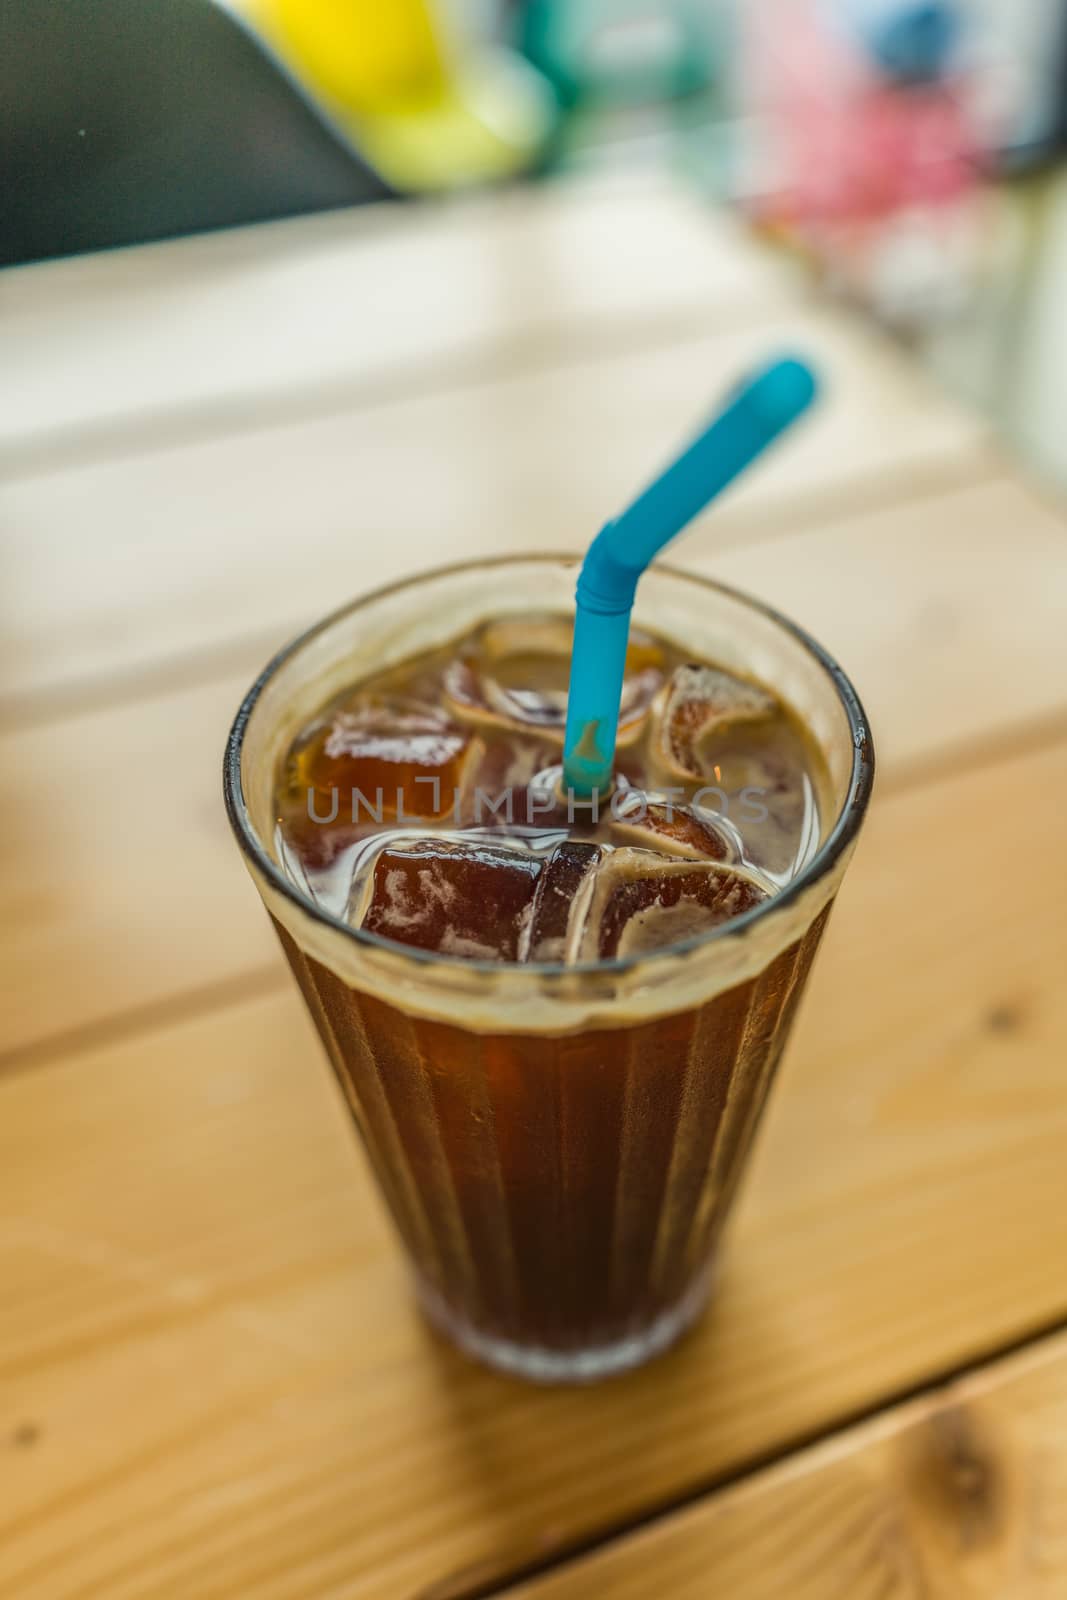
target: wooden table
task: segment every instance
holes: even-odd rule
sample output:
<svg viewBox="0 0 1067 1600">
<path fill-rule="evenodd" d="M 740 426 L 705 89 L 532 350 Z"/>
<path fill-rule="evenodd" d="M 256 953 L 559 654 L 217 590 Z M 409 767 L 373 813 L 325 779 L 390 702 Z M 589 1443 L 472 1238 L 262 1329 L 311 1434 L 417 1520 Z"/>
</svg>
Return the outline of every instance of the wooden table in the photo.
<svg viewBox="0 0 1067 1600">
<path fill-rule="evenodd" d="M 441 209 L 354 212 L 9 273 L 0 279 L 0 568 L 4 614 L 0 708 L 0 967 L 5 979 L 0 1087 L 0 1595 L 5 1600 L 470 1600 L 503 1592 L 528 1599 L 1049 1597 L 1067 1595 L 1067 835 L 1067 530 L 1062 514 L 1002 459 L 981 421 L 954 409 L 901 354 L 863 325 L 815 301 L 796 274 L 686 195 L 651 179 L 586 181 Z M 588 1390 L 542 1391 L 479 1371 L 428 1333 L 413 1311 L 404 1269 L 329 1076 L 223 821 L 218 772 L 222 737 L 240 693 L 275 643 L 345 595 L 432 561 L 513 547 L 577 548 L 748 358 L 789 343 L 815 354 L 830 392 L 819 417 L 686 542 L 682 558 L 781 604 L 838 653 L 867 699 L 882 757 L 879 791 L 776 1092 L 736 1221 L 715 1310 L 676 1353 L 637 1375 Z"/>
</svg>

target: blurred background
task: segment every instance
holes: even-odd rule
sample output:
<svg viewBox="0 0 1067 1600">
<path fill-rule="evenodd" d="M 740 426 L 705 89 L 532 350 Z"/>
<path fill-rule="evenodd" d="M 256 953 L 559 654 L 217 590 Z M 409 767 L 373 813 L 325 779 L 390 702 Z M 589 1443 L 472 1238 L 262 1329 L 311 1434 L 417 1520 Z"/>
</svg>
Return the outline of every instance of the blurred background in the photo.
<svg viewBox="0 0 1067 1600">
<path fill-rule="evenodd" d="M 1067 137 L 1067 7 L 1059 0 L 584 0 L 94 0 L 1 0 L 4 47 L 0 60 L 1 261 L 8 265 L 363 202 L 390 200 L 408 205 L 491 185 L 548 183 L 568 173 L 635 167 L 664 169 L 801 258 L 829 294 L 847 298 L 908 342 L 947 384 L 987 412 L 1042 471 L 1067 483 L 1067 443 L 1058 419 L 1067 395 L 1067 328 L 1058 285 L 1067 267 L 1067 191 L 1060 168 Z"/>
</svg>

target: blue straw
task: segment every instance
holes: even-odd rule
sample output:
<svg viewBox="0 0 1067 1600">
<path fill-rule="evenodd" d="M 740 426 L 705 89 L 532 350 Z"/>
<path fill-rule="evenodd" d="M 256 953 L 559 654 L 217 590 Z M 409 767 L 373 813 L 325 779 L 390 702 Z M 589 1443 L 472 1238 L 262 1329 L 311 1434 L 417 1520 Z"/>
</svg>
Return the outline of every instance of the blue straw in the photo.
<svg viewBox="0 0 1067 1600">
<path fill-rule="evenodd" d="M 754 460 L 806 411 L 816 396 L 816 379 L 807 365 L 797 359 L 783 359 L 746 378 L 717 417 L 618 518 L 608 523 L 595 538 L 584 560 L 578 582 L 564 753 L 564 783 L 578 795 L 588 796 L 610 787 L 632 607 L 639 577 L 662 549 Z"/>
</svg>

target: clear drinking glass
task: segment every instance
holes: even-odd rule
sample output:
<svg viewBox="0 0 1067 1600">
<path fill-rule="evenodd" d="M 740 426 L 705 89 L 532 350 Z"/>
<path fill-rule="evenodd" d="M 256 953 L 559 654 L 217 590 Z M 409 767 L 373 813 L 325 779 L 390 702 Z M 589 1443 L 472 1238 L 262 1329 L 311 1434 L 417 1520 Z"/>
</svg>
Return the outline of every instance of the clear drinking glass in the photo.
<svg viewBox="0 0 1067 1600">
<path fill-rule="evenodd" d="M 224 780 L 231 824 L 324 1043 L 412 1266 L 419 1301 L 429 1318 L 464 1349 L 497 1367 L 542 1380 L 590 1379 L 640 1363 L 673 1342 L 706 1301 L 717 1244 L 818 944 L 864 817 L 873 779 L 873 751 L 861 705 L 841 670 L 799 629 L 757 602 L 709 581 L 657 565 L 642 578 L 634 621 L 688 651 L 764 682 L 794 709 L 824 753 L 832 802 L 817 854 L 783 893 L 699 938 L 634 959 L 577 967 L 489 964 L 402 948 L 325 913 L 284 874 L 275 854 L 273 796 L 276 773 L 291 741 L 325 700 L 349 685 L 492 618 L 571 609 L 577 561 L 547 556 L 490 561 L 440 570 L 361 599 L 308 631 L 273 660 L 246 696 L 227 743 Z"/>
</svg>

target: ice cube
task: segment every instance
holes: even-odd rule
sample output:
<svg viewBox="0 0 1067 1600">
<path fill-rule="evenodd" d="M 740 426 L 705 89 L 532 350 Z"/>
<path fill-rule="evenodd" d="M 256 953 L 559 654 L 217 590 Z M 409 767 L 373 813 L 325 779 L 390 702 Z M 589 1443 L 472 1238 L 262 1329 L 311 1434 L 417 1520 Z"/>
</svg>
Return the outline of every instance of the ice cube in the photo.
<svg viewBox="0 0 1067 1600">
<path fill-rule="evenodd" d="M 689 778 L 710 778 L 714 776 L 714 752 L 705 748 L 710 738 L 740 724 L 764 721 L 772 716 L 776 708 L 774 699 L 762 688 L 717 668 L 700 665 L 685 665 L 676 669 L 664 692 L 659 715 L 659 752 L 672 774 Z"/>
<path fill-rule="evenodd" d="M 740 837 L 726 818 L 715 818 L 694 808 L 668 801 L 659 800 L 634 787 L 617 794 L 611 804 L 612 836 L 630 844 L 693 859 L 733 863 L 741 860 L 742 851 Z"/>
<path fill-rule="evenodd" d="M 307 793 L 309 815 L 338 821 L 437 820 L 453 814 L 456 794 L 462 790 L 468 765 L 481 749 L 468 728 L 459 727 L 436 707 L 397 699 L 381 703 L 362 697 L 334 713 L 290 756 L 289 790 Z"/>
<path fill-rule="evenodd" d="M 776 875 L 788 874 L 799 850 L 804 846 L 809 827 L 817 827 L 817 810 L 802 756 L 788 737 L 779 744 L 769 735 L 761 738 L 759 729 L 751 728 L 726 739 L 718 752 L 723 788 L 730 793 L 732 812 L 745 839 L 745 855 L 756 865 Z"/>
<path fill-rule="evenodd" d="M 565 827 L 566 817 L 556 793 L 555 775 L 559 772 L 559 747 L 529 738 L 510 738 L 498 735 L 486 740 L 484 749 L 470 769 L 460 817 L 463 826 L 501 827 Z"/>
<path fill-rule="evenodd" d="M 574 916 L 581 908 L 579 892 L 590 872 L 600 860 L 602 853 L 598 846 L 574 840 L 568 840 L 559 844 L 547 859 L 538 881 L 525 937 L 520 948 L 521 959 L 537 962 L 563 962 L 566 957 L 569 931 Z"/>
<path fill-rule="evenodd" d="M 474 959 L 503 962 L 516 960 L 544 862 L 533 853 L 469 840 L 423 839 L 382 849 L 377 855 L 354 920 L 365 930 L 419 949 Z"/>
<path fill-rule="evenodd" d="M 462 721 L 491 726 L 533 730 L 556 741 L 562 740 L 565 727 L 571 644 L 571 624 L 563 618 L 535 618 L 488 623 L 477 631 L 444 673 L 444 698 L 452 714 Z M 618 742 L 624 745 L 636 738 L 664 679 L 662 649 L 649 637 L 638 632 L 631 634 L 621 707 Z"/>
<path fill-rule="evenodd" d="M 295 802 L 278 817 L 279 844 L 287 874 L 300 880 L 307 873 L 319 874 L 330 870 L 340 857 L 363 837 L 369 829 L 338 820 L 330 824 L 316 822 L 303 807 L 303 795 L 299 804 Z"/>
<path fill-rule="evenodd" d="M 640 849 L 620 848 L 607 855 L 598 870 L 576 953 L 581 962 L 636 957 L 699 935 L 752 909 L 767 899 L 767 892 L 743 871 L 719 864 L 671 860 Z"/>
</svg>

